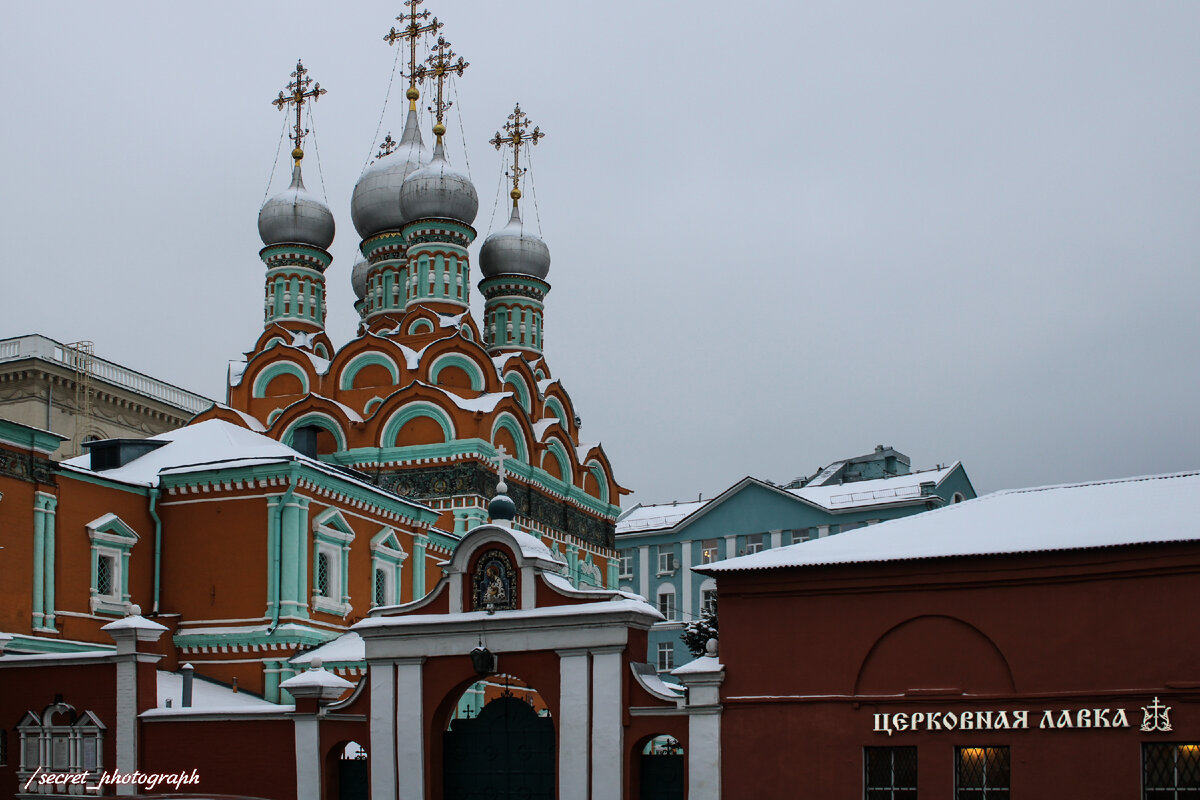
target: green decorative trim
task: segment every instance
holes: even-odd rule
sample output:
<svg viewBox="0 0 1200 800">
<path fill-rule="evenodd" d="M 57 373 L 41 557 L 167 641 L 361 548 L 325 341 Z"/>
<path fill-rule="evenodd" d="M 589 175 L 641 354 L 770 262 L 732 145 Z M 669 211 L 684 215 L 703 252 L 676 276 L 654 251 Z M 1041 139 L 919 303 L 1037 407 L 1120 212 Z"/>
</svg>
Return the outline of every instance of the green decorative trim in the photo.
<svg viewBox="0 0 1200 800">
<path fill-rule="evenodd" d="M 172 636 L 173 644 L 177 647 L 197 648 L 202 647 L 249 647 L 264 646 L 271 647 L 318 646 L 339 636 L 342 632 L 325 630 L 311 627 L 293 622 L 288 622 L 269 633 L 264 630 L 248 630 L 244 633 L 221 633 L 223 634 L 177 632 Z"/>
<path fill-rule="evenodd" d="M 416 335 L 422 333 L 434 332 L 434 328 L 433 324 L 430 320 L 422 318 L 415 321 L 410 325 L 407 331 L 408 335 Z"/>
<path fill-rule="evenodd" d="M 428 417 L 438 423 L 442 430 L 446 443 L 455 439 L 455 432 L 453 421 L 449 414 L 439 406 L 427 401 L 414 401 L 403 406 L 395 411 L 384 425 L 381 440 L 381 447 L 394 447 L 399 433 L 405 424 L 414 419 L 421 417 Z"/>
<path fill-rule="evenodd" d="M 513 386 L 519 403 L 526 413 L 531 413 L 532 409 L 530 397 L 530 389 L 526 384 L 523 377 L 518 373 L 509 371 L 504 377 L 504 383 Z"/>
<path fill-rule="evenodd" d="M 270 267 L 274 268 L 279 262 L 312 268 L 311 261 L 319 264 L 318 270 L 323 272 L 333 260 L 332 255 L 323 249 L 314 246 L 297 243 L 268 245 L 258 252 L 260 257 Z"/>
<path fill-rule="evenodd" d="M 17 651 L 49 654 L 60 653 L 76 653 L 94 651 L 102 651 L 106 654 L 115 652 L 115 646 L 105 644 L 48 638 L 18 634 L 12 634 L 13 638 L 6 646 L 6 652 L 13 653 Z"/>
<path fill-rule="evenodd" d="M 602 464 L 594 458 L 589 460 L 585 466 L 596 478 L 600 492 L 600 500 L 605 503 L 609 502 L 609 491 L 608 478 Z"/>
<path fill-rule="evenodd" d="M 306 371 L 297 363 L 290 361 L 276 361 L 267 366 L 256 375 L 252 388 L 252 398 L 264 398 L 266 389 L 272 379 L 280 375 L 287 374 L 293 375 L 300 379 L 302 385 L 301 394 L 308 394 L 310 390 L 309 379 Z"/>
<path fill-rule="evenodd" d="M 460 353 L 446 353 L 437 357 L 430 366 L 429 373 L 429 380 L 431 384 L 437 385 L 437 378 L 443 368 L 450 366 L 457 367 L 464 370 L 469 376 L 471 383 L 471 390 L 479 392 L 485 391 L 485 380 L 483 371 L 478 363 Z"/>
<path fill-rule="evenodd" d="M 363 413 L 364 417 L 371 415 L 373 411 L 383 403 L 383 397 L 376 396 L 367 401 L 364 407 Z"/>
<path fill-rule="evenodd" d="M 64 478 L 68 478 L 108 488 L 120 490 L 143 496 L 149 496 L 149 488 L 136 486 L 118 482 L 89 473 L 64 470 L 58 474 Z"/>
<path fill-rule="evenodd" d="M 387 369 L 394 385 L 400 382 L 400 369 L 394 360 L 386 354 L 377 351 L 363 352 L 354 357 L 343 367 L 339 379 L 339 388 L 343 390 L 352 390 L 354 379 L 361 369 L 370 365 L 382 366 Z"/>
<path fill-rule="evenodd" d="M 560 422 L 564 430 L 569 430 L 569 419 L 561 402 L 557 397 L 550 396 L 545 399 L 543 406 L 545 410 L 551 412 Z"/>
<path fill-rule="evenodd" d="M 289 447 L 293 446 L 293 439 L 296 429 L 307 426 L 316 426 L 328 432 L 335 438 L 338 450 L 345 450 L 347 443 L 345 434 L 336 420 L 325 412 L 312 411 L 303 415 L 289 424 L 279 439 Z"/>
<path fill-rule="evenodd" d="M 29 448 L 47 455 L 57 450 L 62 442 L 68 441 L 70 437 L 62 436 L 55 433 L 27 426 L 8 420 L 0 419 L 0 442 L 20 448 Z"/>
<path fill-rule="evenodd" d="M 564 477 L 560 480 L 555 479 L 546 472 L 545 473 L 558 491 L 562 492 L 561 484 L 570 487 L 574 487 L 572 462 L 564 446 L 559 440 L 551 438 L 547 442 L 542 461 L 544 465 L 546 456 L 552 456 L 558 460 L 561 472 Z"/>
<path fill-rule="evenodd" d="M 517 452 L 512 454 L 520 461 L 529 463 L 529 450 L 525 435 L 515 417 L 510 412 L 501 412 L 496 418 L 491 429 L 491 438 L 494 445 L 499 429 L 507 430 L 512 436 L 516 444 Z"/>
</svg>

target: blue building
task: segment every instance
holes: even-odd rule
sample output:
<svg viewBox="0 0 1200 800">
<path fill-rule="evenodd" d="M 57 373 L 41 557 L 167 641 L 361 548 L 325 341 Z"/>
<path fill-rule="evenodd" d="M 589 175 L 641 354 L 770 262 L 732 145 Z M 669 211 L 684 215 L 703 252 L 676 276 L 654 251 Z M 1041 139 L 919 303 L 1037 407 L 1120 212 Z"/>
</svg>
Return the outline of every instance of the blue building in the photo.
<svg viewBox="0 0 1200 800">
<path fill-rule="evenodd" d="M 716 598 L 715 581 L 693 573 L 691 567 L 835 534 L 973 498 L 977 495 L 960 462 L 912 472 L 909 457 L 889 447 L 878 446 L 873 453 L 832 463 L 814 475 L 795 479 L 784 486 L 747 476 L 713 499 L 650 505 L 638 504 L 622 515 L 616 526 L 620 588 L 641 594 L 655 604 L 668 621 L 656 624 L 650 633 L 649 649 L 659 671 L 664 673 L 691 659 L 679 636 L 687 623 L 699 618 Z"/>
</svg>

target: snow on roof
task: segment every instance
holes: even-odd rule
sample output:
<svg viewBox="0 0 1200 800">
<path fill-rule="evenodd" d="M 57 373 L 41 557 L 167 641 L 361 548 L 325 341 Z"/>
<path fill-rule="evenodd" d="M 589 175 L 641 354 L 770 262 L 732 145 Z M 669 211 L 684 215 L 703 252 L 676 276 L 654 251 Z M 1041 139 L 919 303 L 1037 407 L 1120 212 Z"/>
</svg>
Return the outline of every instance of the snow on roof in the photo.
<svg viewBox="0 0 1200 800">
<path fill-rule="evenodd" d="M 616 535 L 640 531 L 665 529 L 672 527 L 690 514 L 708 504 L 711 500 L 695 501 L 653 505 L 640 505 L 636 506 L 619 519 L 616 526 Z"/>
<path fill-rule="evenodd" d="M 230 360 L 228 368 L 228 382 L 229 386 L 239 386 L 248 366 L 247 360 Z"/>
<path fill-rule="evenodd" d="M 490 614 L 486 611 L 463 612 L 450 615 L 439 613 L 370 617 L 355 623 L 352 627 L 357 630 L 379 628 L 445 624 L 449 622 L 465 623 L 481 623 L 487 621 L 510 621 L 577 616 L 608 615 L 623 612 L 634 612 L 657 621 L 665 619 L 656 609 L 641 598 L 634 599 L 617 592 L 611 599 L 580 603 L 501 611 Z"/>
<path fill-rule="evenodd" d="M 349 420 L 353 422 L 361 422 L 364 420 L 357 411 L 345 404 L 331 398 L 313 392 L 312 397 L 325 400 L 336 406 L 343 411 Z"/>
<path fill-rule="evenodd" d="M 785 490 L 791 494 L 830 510 L 837 510 L 890 503 L 919 498 L 921 494 L 920 484 L 931 482 L 937 486 L 959 465 L 955 463 L 945 468 L 921 471 L 893 477 L 820 486 L 809 486 Z"/>
<path fill-rule="evenodd" d="M 746 570 L 950 557 L 1111 547 L 1137 544 L 1200 540 L 1195 520 L 1200 517 L 1200 471 L 1085 483 L 1002 491 L 950 506 L 824 538 L 731 559 L 696 568 L 701 573 L 720 573 Z"/>
<path fill-rule="evenodd" d="M 544 396 L 550 385 L 554 383 L 559 382 L 559 378 L 549 378 L 537 381 L 537 386 L 540 394 Z"/>
<path fill-rule="evenodd" d="M 234 692 L 231 688 L 208 680 L 199 675 L 193 677 L 192 706 L 186 709 L 182 705 L 182 695 L 183 677 L 181 673 L 161 671 L 157 671 L 157 707 L 164 708 L 170 698 L 172 710 L 242 710 L 268 707 L 279 710 L 279 706 L 244 692 Z"/>
<path fill-rule="evenodd" d="M 705 655 L 695 659 L 679 667 L 672 670 L 670 674 L 677 675 L 709 673 L 722 672 L 724 668 L 718 657 Z"/>
<path fill-rule="evenodd" d="M 531 424 L 531 428 L 533 432 L 536 441 L 540 441 L 544 440 L 546 434 L 550 427 L 556 424 L 561 424 L 561 422 L 556 416 L 549 416 L 541 419 Z"/>
<path fill-rule="evenodd" d="M 361 662 L 365 662 L 365 648 L 362 638 L 358 633 L 350 631 L 305 653 L 296 656 L 291 659 L 289 663 L 308 666 L 314 657 L 319 658 L 326 664 L 337 664 Z"/>
<path fill-rule="evenodd" d="M 214 406 L 222 410 L 231 412 L 239 417 L 252 431 L 261 433 L 267 430 L 266 426 L 256 418 L 251 415 L 239 410 L 223 404 L 217 403 Z"/>
<path fill-rule="evenodd" d="M 439 314 L 439 326 L 443 328 L 452 327 L 456 327 L 461 323 L 464 316 L 468 313 L 465 311 L 457 315 L 449 315 Z"/>
<path fill-rule="evenodd" d="M 495 356 L 491 359 L 499 374 L 510 359 L 521 356 L 520 352 L 510 351 Z"/>
</svg>

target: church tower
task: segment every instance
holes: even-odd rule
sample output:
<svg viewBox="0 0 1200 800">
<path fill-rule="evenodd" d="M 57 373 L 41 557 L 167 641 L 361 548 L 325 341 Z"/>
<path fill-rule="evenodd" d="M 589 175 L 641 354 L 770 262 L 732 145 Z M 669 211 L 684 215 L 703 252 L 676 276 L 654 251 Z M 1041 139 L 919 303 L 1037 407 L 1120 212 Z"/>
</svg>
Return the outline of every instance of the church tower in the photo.
<svg viewBox="0 0 1200 800">
<path fill-rule="evenodd" d="M 537 356 L 542 354 L 544 298 L 551 287 L 545 280 L 550 264 L 550 251 L 542 239 L 526 229 L 520 213 L 520 180 L 527 168 L 520 166 L 521 147 L 526 144 L 534 145 L 546 135 L 537 127 L 528 132 L 528 118 L 517 104 L 504 127 L 506 133 L 497 132 L 491 143 L 498 149 L 512 147 L 511 191 L 512 209 L 508 224 L 485 240 L 480 253 L 480 270 L 483 276 L 479 287 L 485 298 L 484 339 L 489 352 L 497 353 L 514 350 Z"/>
</svg>

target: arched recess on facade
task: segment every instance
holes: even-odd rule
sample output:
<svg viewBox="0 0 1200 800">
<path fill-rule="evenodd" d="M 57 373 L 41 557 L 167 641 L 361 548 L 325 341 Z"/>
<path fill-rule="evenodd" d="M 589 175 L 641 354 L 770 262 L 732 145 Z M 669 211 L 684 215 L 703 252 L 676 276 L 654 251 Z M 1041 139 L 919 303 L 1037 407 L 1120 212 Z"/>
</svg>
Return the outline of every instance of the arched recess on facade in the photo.
<svg viewBox="0 0 1200 800">
<path fill-rule="evenodd" d="M 328 749 L 325 754 L 322 772 L 325 785 L 322 797 L 326 800 L 369 800 L 369 753 L 363 745 L 353 740 L 341 740 Z"/>
<path fill-rule="evenodd" d="M 309 394 L 311 384 L 308 372 L 298 363 L 288 360 L 275 360 L 257 372 L 252 383 L 252 398 L 259 398 Z"/>
<path fill-rule="evenodd" d="M 404 404 L 390 414 L 381 431 L 380 447 L 402 447 L 421 444 L 435 444 L 450 441 L 456 438 L 453 418 L 448 411 L 435 403 L 427 400 L 415 400 Z"/>
<path fill-rule="evenodd" d="M 518 760 L 522 763 L 521 778 L 529 797 L 555 797 L 557 771 L 557 726 L 551 698 L 541 695 L 535 684 L 507 671 L 489 675 L 476 675 L 460 683 L 448 693 L 433 715 L 433 758 L 434 796 L 486 796 L 482 792 L 493 788 L 486 781 L 504 781 L 506 765 Z M 479 766 L 485 760 L 500 767 L 495 776 L 489 776 Z"/>
<path fill-rule="evenodd" d="M 568 487 L 574 484 L 575 473 L 573 460 L 570 455 L 568 447 L 558 437 L 551 437 L 546 441 L 541 460 L 541 468 L 552 477 L 559 480 Z"/>
<path fill-rule="evenodd" d="M 511 387 L 516 397 L 517 402 L 527 414 L 532 414 L 532 393 L 529 382 L 518 372 L 514 370 L 509 370 L 504 374 L 503 383 L 506 387 Z"/>
<path fill-rule="evenodd" d="M 428 383 L 450 389 L 467 389 L 477 392 L 485 391 L 487 383 L 483 367 L 475 360 L 460 352 L 438 354 L 430 363 L 428 371 Z"/>
<path fill-rule="evenodd" d="M 583 488 L 586 493 L 605 503 L 610 503 L 609 480 L 607 470 L 599 460 L 593 457 L 586 462 L 584 473 L 584 481 Z"/>
<path fill-rule="evenodd" d="M 530 451 L 529 444 L 531 438 L 522 426 L 520 421 L 512 413 L 505 411 L 497 415 L 493 423 L 490 436 L 491 443 L 497 447 L 504 444 L 506 451 L 522 462 L 528 464 Z"/>
<path fill-rule="evenodd" d="M 629 748 L 627 755 L 629 767 L 629 797 L 633 800 L 683 800 L 687 795 L 686 747 L 682 731 L 667 732 L 669 725 L 654 733 L 635 738 Z"/>
<path fill-rule="evenodd" d="M 854 694 L 873 694 L 902 693 L 910 689 L 955 689 L 970 693 L 1013 693 L 1015 684 L 1009 663 L 1000 648 L 982 630 L 959 618 L 943 615 L 924 615 L 908 619 L 890 628 L 873 643 L 863 659 L 855 681 Z"/>
<path fill-rule="evenodd" d="M 347 390 L 398 385 L 401 379 L 401 370 L 395 359 L 380 350 L 369 350 L 350 357 L 339 372 L 338 385 L 340 390 Z"/>
<path fill-rule="evenodd" d="M 317 453 L 323 455 L 348 449 L 348 441 L 343 424 L 328 413 L 319 411 L 302 412 L 294 419 L 283 422 L 279 440 L 290 447 L 295 447 L 295 435 L 299 428 L 312 427 L 318 429 L 317 442 Z M 286 409 L 279 419 L 286 420 L 288 412 Z"/>
</svg>

